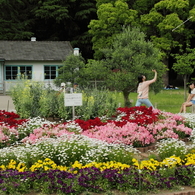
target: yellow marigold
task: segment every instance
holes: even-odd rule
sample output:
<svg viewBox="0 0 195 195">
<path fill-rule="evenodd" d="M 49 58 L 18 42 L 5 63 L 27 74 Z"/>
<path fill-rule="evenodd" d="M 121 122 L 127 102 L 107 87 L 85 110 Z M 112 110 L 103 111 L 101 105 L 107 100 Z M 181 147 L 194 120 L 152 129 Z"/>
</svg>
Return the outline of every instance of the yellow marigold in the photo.
<svg viewBox="0 0 195 195">
<path fill-rule="evenodd" d="M 9 164 L 11 164 L 16 165 L 16 161 L 12 159 L 12 161 L 11 159 Z"/>
<path fill-rule="evenodd" d="M 92 162 L 87 164 L 83 166 L 81 167 L 83 168 L 88 168 L 93 167 L 100 168 L 102 164 L 103 163 L 101 163 Z"/>
<path fill-rule="evenodd" d="M 35 165 L 33 165 L 28 169 L 32 172 L 35 172 L 33 171 L 37 170 Z"/>
</svg>

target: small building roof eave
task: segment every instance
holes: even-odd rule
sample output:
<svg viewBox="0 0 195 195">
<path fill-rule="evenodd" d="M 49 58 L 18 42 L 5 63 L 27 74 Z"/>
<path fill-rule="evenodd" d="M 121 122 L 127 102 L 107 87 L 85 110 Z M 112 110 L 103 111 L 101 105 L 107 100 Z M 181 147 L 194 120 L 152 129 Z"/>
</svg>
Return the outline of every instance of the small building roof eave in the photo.
<svg viewBox="0 0 195 195">
<path fill-rule="evenodd" d="M 0 62 L 4 62 L 5 60 L 5 59 L 0 57 Z"/>
</svg>

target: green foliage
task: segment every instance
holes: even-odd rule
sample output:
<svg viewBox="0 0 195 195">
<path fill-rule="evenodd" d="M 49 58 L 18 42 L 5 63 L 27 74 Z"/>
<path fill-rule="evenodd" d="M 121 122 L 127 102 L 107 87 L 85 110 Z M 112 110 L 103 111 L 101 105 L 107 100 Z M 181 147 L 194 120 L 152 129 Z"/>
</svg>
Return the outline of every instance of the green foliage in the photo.
<svg viewBox="0 0 195 195">
<path fill-rule="evenodd" d="M 155 3 L 159 2 L 159 0 L 152 0 L 154 1 L 148 0 L 141 0 L 137 1 L 134 1 L 133 6 L 132 4 L 133 9 L 134 9 L 139 13 L 137 14 L 142 15 L 148 13 L 150 9 L 154 6 Z M 129 0 L 128 2 L 130 2 Z"/>
<path fill-rule="evenodd" d="M 166 14 L 166 12 L 170 11 L 171 12 L 179 12 L 182 16 L 182 14 L 186 14 L 185 10 L 186 12 L 187 10 L 189 5 L 189 1 L 187 0 L 171 0 L 173 1 L 167 0 L 162 0 L 164 1 L 159 1 L 159 2 L 155 4 L 154 8 L 157 10 L 163 10 L 167 11 L 163 13 Z"/>
<path fill-rule="evenodd" d="M 17 114 L 19 114 L 21 118 L 26 118 L 38 116 L 45 117 L 61 118 L 66 119 L 71 119 L 73 111 L 71 107 L 64 106 L 64 93 L 60 93 L 55 91 L 50 88 L 45 88 L 44 85 L 38 82 L 34 82 L 27 80 L 22 80 L 15 85 L 11 90 L 11 96 L 13 100 Z M 75 107 L 75 112 L 76 116 L 78 116 L 82 119 L 87 120 L 91 118 L 99 117 L 100 116 L 104 116 L 111 117 L 116 110 L 118 102 L 117 99 L 117 94 L 104 89 L 100 90 L 94 89 L 86 89 L 82 91 L 83 99 L 83 105 Z"/>
<path fill-rule="evenodd" d="M 105 62 L 103 61 L 110 71 L 105 80 L 107 87 L 113 89 L 122 91 L 124 96 L 126 106 L 129 101 L 128 99 L 129 93 L 136 90 L 137 78 L 140 74 L 152 74 L 152 69 L 156 69 L 158 73 L 158 77 L 161 78 L 162 74 L 164 73 L 165 69 L 164 65 L 160 62 L 161 54 L 159 50 L 155 48 L 151 42 L 145 40 L 145 33 L 141 32 L 139 28 L 132 28 L 128 27 L 123 29 L 123 32 L 115 36 L 112 47 L 102 50 L 104 53 L 106 58 Z M 160 89 L 161 82 L 160 78 L 155 85 L 156 91 Z"/>
<path fill-rule="evenodd" d="M 33 35 L 31 31 L 30 27 L 33 23 L 34 19 L 32 19 L 30 9 L 32 8 L 30 5 L 29 1 L 23 0 L 25 1 L 17 0 L 13 1 L 9 0 L 8 1 L 2 0 L 0 2 L 0 6 L 2 10 L 0 13 L 0 39 L 3 40 L 17 40 L 26 39 Z"/>
<path fill-rule="evenodd" d="M 94 87 L 97 88 L 97 82 L 99 81 L 103 82 L 105 77 L 109 73 L 107 69 L 101 61 L 91 60 L 93 59 L 87 61 L 89 62 L 85 65 L 85 71 L 84 69 L 85 78 L 89 81 L 87 82 L 94 81 Z"/>
<path fill-rule="evenodd" d="M 53 116 L 58 116 L 58 106 L 59 108 L 57 97 L 57 93 L 50 88 L 45 88 L 43 83 L 38 82 L 34 81 L 35 82 L 28 80 L 18 80 L 15 85 L 11 88 L 11 96 L 13 100 L 13 102 L 15 106 L 16 111 L 20 116 L 22 118 L 26 118 L 38 116 L 42 116 L 46 117 L 50 116 L 55 117 Z"/>
<path fill-rule="evenodd" d="M 115 112 L 118 105 L 117 104 L 117 93 L 115 92 L 110 92 L 109 90 L 85 89 L 82 94 L 83 96 L 83 105 L 75 108 L 76 115 L 85 120 L 92 118 L 94 118 L 100 116 L 104 116 L 111 117 Z"/>
<path fill-rule="evenodd" d="M 175 55 L 176 61 L 177 62 L 173 64 L 173 70 L 174 70 L 179 74 L 183 76 L 184 82 L 184 89 L 186 92 L 186 85 L 190 76 L 194 71 L 195 65 L 195 49 L 191 49 L 187 48 L 185 53 L 181 55 L 177 54 Z"/>
<path fill-rule="evenodd" d="M 195 66 L 195 49 L 188 49 L 187 52 L 182 55 L 177 54 L 175 55 L 176 61 L 176 63 L 174 63 L 173 68 L 178 74 L 183 75 L 189 75 L 193 73 Z"/>
<path fill-rule="evenodd" d="M 163 53 L 164 62 L 166 63 L 167 67 L 171 68 L 172 64 L 169 65 L 168 59 L 170 58 L 170 53 L 178 53 L 181 49 L 185 49 L 186 45 L 191 42 L 192 38 L 194 35 L 194 31 L 191 25 L 194 18 L 192 17 L 189 22 L 185 22 L 190 16 L 194 16 L 193 6 L 189 2 L 188 0 L 183 1 L 183 0 L 162 0 L 151 3 L 151 7 L 148 6 L 148 12 L 144 11 L 145 13 L 141 15 L 141 19 L 140 21 L 142 25 L 142 29 L 147 33 L 147 37 L 153 42 L 156 47 L 160 49 Z M 139 6 L 138 8 L 142 9 Z"/>
<path fill-rule="evenodd" d="M 39 6 L 39 10 L 38 8 L 35 13 L 36 15 L 37 16 L 41 18 L 47 18 L 47 19 L 51 18 L 55 18 L 55 19 L 58 23 L 62 20 L 69 18 L 68 11 L 68 6 L 62 6 L 62 4 L 58 2 L 60 1 L 58 0 L 53 0 L 51 1 L 46 1 L 44 2 L 40 1 L 38 2 Z"/>
<path fill-rule="evenodd" d="M 59 115 L 59 109 L 61 101 L 60 103 L 59 99 L 59 95 L 54 91 L 49 88 L 41 90 L 41 94 L 39 99 L 38 102 L 39 106 L 40 104 L 39 110 L 39 114 L 35 116 L 51 117 L 50 116 L 54 117 L 58 117 Z M 65 116 L 64 118 L 66 118 Z"/>
<path fill-rule="evenodd" d="M 64 65 L 59 69 L 59 75 L 54 81 L 55 84 L 59 86 L 61 85 L 59 84 L 63 82 L 65 83 L 70 82 L 73 86 L 73 83 L 79 83 L 81 85 L 87 81 L 84 79 L 83 78 L 83 70 L 85 65 L 84 60 L 81 55 L 77 56 L 76 56 L 72 54 L 67 57 L 68 58 L 64 61 Z"/>
<path fill-rule="evenodd" d="M 89 26 L 89 33 L 93 36 L 92 40 L 93 44 L 93 49 L 95 52 L 94 57 L 97 59 L 101 59 L 103 55 L 103 54 L 100 49 L 111 46 L 113 41 L 113 37 L 117 34 L 121 32 L 123 24 L 124 25 L 137 25 L 136 21 L 137 15 L 137 11 L 135 10 L 129 9 L 128 5 L 125 1 L 117 0 L 118 1 L 108 2 L 102 2 L 98 1 L 97 6 L 98 4 L 97 16 L 98 14 L 98 20 L 91 20 Z"/>
</svg>

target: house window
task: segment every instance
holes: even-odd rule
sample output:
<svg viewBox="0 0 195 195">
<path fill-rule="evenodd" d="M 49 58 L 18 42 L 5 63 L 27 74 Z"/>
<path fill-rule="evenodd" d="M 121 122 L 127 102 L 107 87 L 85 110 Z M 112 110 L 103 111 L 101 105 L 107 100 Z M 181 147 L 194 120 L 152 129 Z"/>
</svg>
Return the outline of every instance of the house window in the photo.
<svg viewBox="0 0 195 195">
<path fill-rule="evenodd" d="M 51 66 L 44 66 L 44 79 L 55 79 L 58 75 L 58 70 L 59 66 L 49 65 Z"/>
<path fill-rule="evenodd" d="M 23 78 L 32 79 L 32 66 L 5 66 L 5 76 L 6 80 L 12 80 L 19 79 Z"/>
</svg>

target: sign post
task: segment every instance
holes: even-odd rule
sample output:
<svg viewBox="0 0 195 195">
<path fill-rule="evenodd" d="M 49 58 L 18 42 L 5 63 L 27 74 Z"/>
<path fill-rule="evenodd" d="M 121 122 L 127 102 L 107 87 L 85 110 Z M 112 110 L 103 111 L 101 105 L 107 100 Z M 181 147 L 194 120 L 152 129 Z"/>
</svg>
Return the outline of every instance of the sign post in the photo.
<svg viewBox="0 0 195 195">
<path fill-rule="evenodd" d="M 64 102 L 65 106 L 72 106 L 72 110 L 73 114 L 72 112 L 73 116 L 73 121 L 75 117 L 75 106 L 82 106 L 82 93 L 74 93 L 68 94 L 66 93 L 64 97 Z"/>
</svg>

